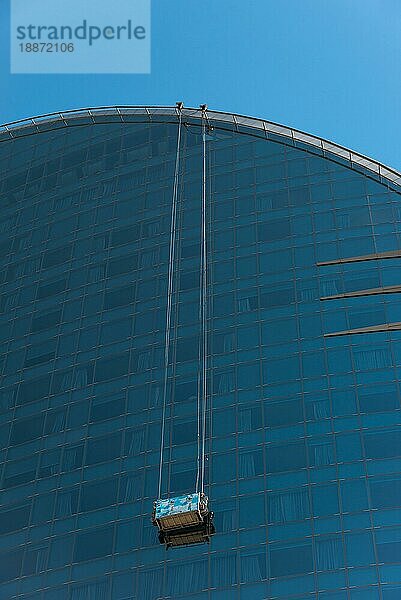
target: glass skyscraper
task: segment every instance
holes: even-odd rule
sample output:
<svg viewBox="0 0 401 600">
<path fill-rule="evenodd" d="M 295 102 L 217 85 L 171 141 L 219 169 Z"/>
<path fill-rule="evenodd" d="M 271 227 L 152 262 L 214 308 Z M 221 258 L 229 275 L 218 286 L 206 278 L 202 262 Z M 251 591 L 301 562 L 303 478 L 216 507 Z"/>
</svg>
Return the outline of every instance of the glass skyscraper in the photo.
<svg viewBox="0 0 401 600">
<path fill-rule="evenodd" d="M 162 411 L 171 212 L 179 116 L 176 108 L 111 108 L 68 112 L 0 127 L 0 340 L 0 450 L 1 472 L 0 535 L 0 600 L 274 600 L 400 600 L 401 594 L 401 215 L 400 174 L 339 146 L 279 125 L 230 114 L 207 111 L 206 164 L 208 390 L 205 481 L 216 530 L 209 544 L 164 550 L 150 519 L 157 494 Z M 200 261 L 203 147 L 201 110 L 183 109 L 177 202 L 170 350 L 166 407 L 163 497 L 193 492 L 196 472 Z"/>
</svg>

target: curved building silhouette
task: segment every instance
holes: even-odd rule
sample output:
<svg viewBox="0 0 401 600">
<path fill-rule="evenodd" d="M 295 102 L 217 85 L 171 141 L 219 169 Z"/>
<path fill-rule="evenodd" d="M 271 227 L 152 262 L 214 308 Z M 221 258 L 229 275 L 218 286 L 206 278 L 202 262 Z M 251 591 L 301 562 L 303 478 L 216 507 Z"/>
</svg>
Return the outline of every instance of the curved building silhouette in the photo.
<svg viewBox="0 0 401 600">
<path fill-rule="evenodd" d="M 0 126 L 0 337 L 1 341 L 0 444 L 1 476 L 0 531 L 0 598 L 7 600 L 398 600 L 401 596 L 401 414 L 399 382 L 401 374 L 401 174 L 354 152 L 312 136 L 273 123 L 226 113 L 177 108 L 122 107 L 72 111 Z M 154 500 L 158 497 L 161 427 L 164 423 L 162 498 L 194 492 L 197 468 L 199 380 L 201 370 L 207 384 L 205 412 L 205 488 L 214 517 L 215 532 L 210 542 L 165 550 L 151 521 Z M 202 248 L 206 248 L 206 372 L 200 363 L 200 281 Z M 166 370 L 166 311 L 169 296 L 171 309 Z M 172 200 L 176 203 L 175 228 L 171 228 Z M 202 232 L 202 198 L 205 202 L 205 238 Z"/>
</svg>

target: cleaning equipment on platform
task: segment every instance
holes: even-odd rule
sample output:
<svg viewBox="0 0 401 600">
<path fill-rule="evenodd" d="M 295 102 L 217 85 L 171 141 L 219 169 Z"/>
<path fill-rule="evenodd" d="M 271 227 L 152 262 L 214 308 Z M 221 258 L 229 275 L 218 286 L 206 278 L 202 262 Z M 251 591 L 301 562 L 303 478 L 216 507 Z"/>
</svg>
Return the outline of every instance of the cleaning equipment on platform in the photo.
<svg viewBox="0 0 401 600">
<path fill-rule="evenodd" d="M 208 499 L 204 494 L 198 493 L 167 499 L 155 500 L 152 522 L 159 527 L 159 541 L 168 547 L 186 545 L 196 543 L 208 542 L 210 535 L 215 531 L 212 522 L 213 514 L 208 509 Z"/>
<path fill-rule="evenodd" d="M 177 103 L 178 122 L 178 132 L 170 227 L 170 239 L 165 340 L 163 401 L 158 491 L 158 498 L 154 503 L 152 522 L 159 530 L 159 541 L 167 548 L 207 542 L 214 532 L 213 513 L 209 510 L 208 499 L 204 492 L 205 476 L 205 455 L 207 400 L 207 257 L 206 182 L 206 139 L 207 105 L 201 105 L 202 117 L 202 178 L 201 223 L 200 282 L 199 310 L 200 326 L 198 386 L 197 403 L 197 473 L 194 493 L 162 500 L 162 484 L 167 393 L 172 314 L 173 286 L 176 248 L 177 214 L 177 203 L 180 173 L 180 158 L 183 103 Z"/>
</svg>

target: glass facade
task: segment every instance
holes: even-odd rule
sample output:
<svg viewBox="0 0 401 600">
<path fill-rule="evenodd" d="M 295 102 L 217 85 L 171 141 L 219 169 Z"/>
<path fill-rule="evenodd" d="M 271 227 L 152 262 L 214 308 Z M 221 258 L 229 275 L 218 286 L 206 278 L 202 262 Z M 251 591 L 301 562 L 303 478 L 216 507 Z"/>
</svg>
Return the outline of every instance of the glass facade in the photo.
<svg viewBox="0 0 401 600">
<path fill-rule="evenodd" d="M 209 396 L 206 489 L 215 517 L 216 533 L 209 544 L 165 551 L 151 522 L 153 500 L 157 496 L 171 206 L 178 119 L 172 116 L 126 122 L 105 116 L 102 122 L 78 116 L 72 124 L 56 118 L 46 127 L 25 125 L 0 140 L 0 335 L 1 342 L 0 443 L 1 479 L 0 538 L 0 598 L 7 600 L 147 600 L 184 598 L 190 600 L 398 600 L 401 596 L 401 293 L 401 194 L 395 183 L 341 156 L 283 136 L 230 127 L 221 115 L 207 134 Z M 166 435 L 164 495 L 194 492 L 196 464 L 196 402 L 198 367 L 200 230 L 202 151 L 200 119 L 186 115 L 182 138 L 181 184 L 179 188 Z"/>
</svg>

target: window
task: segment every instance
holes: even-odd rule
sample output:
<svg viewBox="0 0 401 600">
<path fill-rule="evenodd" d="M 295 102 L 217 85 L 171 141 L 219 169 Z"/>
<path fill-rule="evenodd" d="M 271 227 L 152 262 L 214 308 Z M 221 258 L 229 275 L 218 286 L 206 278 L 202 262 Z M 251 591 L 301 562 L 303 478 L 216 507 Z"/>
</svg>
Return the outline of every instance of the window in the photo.
<svg viewBox="0 0 401 600">
<path fill-rule="evenodd" d="M 287 285 L 278 287 L 269 292 L 260 294 L 260 307 L 264 309 L 267 308 L 274 308 L 274 307 L 287 305 L 295 302 L 295 295 L 294 288 Z"/>
<path fill-rule="evenodd" d="M 268 495 L 267 507 L 268 505 L 268 521 L 272 523 L 284 523 L 306 519 L 310 517 L 310 506 L 308 492 L 307 488 L 300 488 L 279 492 L 270 492 Z"/>
<path fill-rule="evenodd" d="M 87 443 L 86 460 L 86 464 L 90 465 L 113 460 L 120 455 L 122 433 L 120 432 L 101 438 L 89 439 Z"/>
<path fill-rule="evenodd" d="M 38 379 L 32 380 L 27 381 L 20 384 L 18 395 L 18 404 L 25 404 L 39 400 L 47 396 L 49 392 L 51 374 L 42 377 Z"/>
<path fill-rule="evenodd" d="M 37 295 L 38 300 L 50 297 L 58 294 L 65 290 L 67 283 L 67 278 L 61 278 L 50 283 L 44 282 L 38 286 Z"/>
<path fill-rule="evenodd" d="M 89 483 L 82 485 L 80 499 L 79 510 L 83 512 L 94 510 L 115 504 L 117 499 L 118 477 L 106 479 L 93 483 Z"/>
<path fill-rule="evenodd" d="M 133 254 L 135 255 L 124 256 L 111 260 L 108 265 L 107 276 L 110 277 L 121 275 L 128 273 L 137 269 L 138 265 L 138 258 L 137 254 Z"/>
<path fill-rule="evenodd" d="M 124 455 L 127 456 L 135 456 L 142 452 L 144 452 L 145 448 L 145 443 L 146 425 L 144 425 L 133 429 L 125 430 Z"/>
<path fill-rule="evenodd" d="M 71 535 L 52 540 L 50 548 L 49 557 L 49 568 L 55 569 L 62 566 L 66 565 L 71 562 L 73 542 L 73 536 Z"/>
<path fill-rule="evenodd" d="M 190 561 L 185 560 L 178 563 L 172 563 L 168 564 L 167 573 L 167 585 L 166 594 L 173 598 L 193 592 L 200 591 L 207 588 L 208 580 L 208 563 L 207 558 L 197 559 Z"/>
<path fill-rule="evenodd" d="M 64 451 L 62 465 L 62 471 L 70 471 L 81 467 L 83 462 L 84 442 L 76 445 L 64 448 Z"/>
<path fill-rule="evenodd" d="M 258 224 L 258 239 L 260 242 L 269 241 L 275 241 L 283 239 L 290 235 L 290 223 L 289 219 L 281 219 L 279 220 L 271 221 Z"/>
<path fill-rule="evenodd" d="M 137 594 L 139 598 L 158 598 L 163 593 L 162 589 L 163 585 L 163 575 L 164 569 L 159 567 L 145 568 L 141 567 L 138 571 L 137 578 Z"/>
<path fill-rule="evenodd" d="M 195 443 L 197 435 L 197 423 L 192 420 L 190 421 L 174 420 L 172 430 L 172 444 L 177 445 L 188 443 Z"/>
<path fill-rule="evenodd" d="M 369 508 L 366 486 L 366 479 L 354 479 L 356 480 L 341 481 L 341 488 L 342 510 L 346 513 L 358 512 Z M 374 507 L 374 502 L 372 499 L 372 504 Z M 394 502 L 397 502 L 396 498 Z M 372 490 L 373 495 L 373 487 Z"/>
<path fill-rule="evenodd" d="M 71 516 L 77 513 L 78 507 L 79 487 L 78 486 L 68 489 L 60 490 L 57 495 L 55 514 L 55 518 L 62 518 Z"/>
<path fill-rule="evenodd" d="M 296 470 L 304 468 L 307 466 L 306 450 L 304 442 L 290 442 L 290 443 L 274 446 L 267 446 L 266 451 L 267 471 L 272 473 Z"/>
<path fill-rule="evenodd" d="M 338 489 L 335 483 L 322 486 L 315 486 L 311 487 L 313 508 L 313 514 L 315 517 L 319 517 L 331 515 L 340 513 L 339 512 Z"/>
<path fill-rule="evenodd" d="M 18 445 L 38 438 L 42 436 L 45 417 L 44 412 L 41 415 L 14 422 L 12 427 L 10 443 L 12 445 Z"/>
<path fill-rule="evenodd" d="M 393 508 L 401 506 L 401 478 L 394 476 L 395 477 L 378 478 L 370 479 L 371 500 L 373 508 L 380 509 Z M 363 485 L 364 492 L 366 496 L 366 492 Z"/>
<path fill-rule="evenodd" d="M 41 572 L 45 570 L 47 565 L 48 549 L 48 545 L 43 545 L 35 547 L 29 546 L 26 549 L 24 558 L 23 562 L 22 575 L 34 575 Z"/>
<path fill-rule="evenodd" d="M 240 564 L 241 576 L 241 582 L 257 582 L 265 580 L 267 576 L 266 548 L 263 546 L 260 548 L 245 549 L 241 550 Z"/>
<path fill-rule="evenodd" d="M 41 478 L 49 477 L 58 473 L 60 468 L 61 458 L 61 448 L 57 448 L 41 453 L 38 475 Z"/>
<path fill-rule="evenodd" d="M 131 284 L 119 288 L 110 290 L 106 290 L 105 294 L 104 303 L 104 310 L 108 310 L 116 308 L 121 306 L 125 306 L 131 304 L 135 299 L 135 286 Z"/>
<path fill-rule="evenodd" d="M 199 337 L 192 337 L 190 338 L 182 338 L 177 340 L 176 358 L 177 362 L 184 362 L 197 359 L 199 354 Z"/>
<path fill-rule="evenodd" d="M 0 534 L 6 534 L 20 530 L 28 525 L 30 514 L 30 504 L 24 504 L 20 505 L 16 505 L 9 510 L 5 510 L 3 509 L 0 513 Z"/>
<path fill-rule="evenodd" d="M 111 243 L 112 246 L 115 247 L 121 246 L 130 243 L 134 242 L 138 240 L 140 236 L 140 226 L 136 224 L 132 224 L 131 226 L 116 230 L 112 232 Z"/>
<path fill-rule="evenodd" d="M 363 413 L 370 413 L 385 412 L 399 408 L 399 402 L 398 393 L 395 386 L 383 384 L 380 389 L 372 390 L 374 389 L 360 390 L 358 394 L 360 411 Z"/>
<path fill-rule="evenodd" d="M 119 502 L 126 504 L 127 503 L 132 502 L 139 499 L 143 496 L 143 471 L 137 469 L 137 472 L 126 475 L 121 476 L 119 492 Z"/>
<path fill-rule="evenodd" d="M 101 328 L 100 339 L 100 344 L 105 345 L 110 344 L 117 341 L 123 340 L 129 337 L 131 333 L 132 325 L 132 321 L 131 317 L 126 319 L 122 319 L 117 321 L 113 321 L 109 323 L 103 324 Z"/>
<path fill-rule="evenodd" d="M 100 382 L 106 381 L 120 377 L 128 373 L 129 359 L 129 352 L 125 352 L 125 353 L 117 356 L 113 356 L 104 358 L 98 360 L 96 364 L 95 375 L 95 381 Z"/>
<path fill-rule="evenodd" d="M 334 454 L 333 441 L 330 437 L 321 438 L 313 439 L 308 442 L 309 458 L 309 465 L 313 467 L 320 467 L 326 465 L 332 464 L 334 461 Z"/>
<path fill-rule="evenodd" d="M 367 433 L 364 436 L 365 443 L 366 457 L 370 459 L 374 459 L 391 458 L 401 456 L 401 430 L 396 429 L 383 432 Z"/>
<path fill-rule="evenodd" d="M 260 404 L 249 405 L 239 406 L 238 411 L 238 432 L 249 432 L 255 429 L 259 429 L 263 426 L 262 415 L 262 408 Z"/>
<path fill-rule="evenodd" d="M 142 523 L 140 518 L 135 518 L 117 524 L 116 531 L 116 546 L 115 551 L 119 553 L 122 552 L 126 552 L 136 550 L 142 546 L 141 539 L 142 535 Z"/>
<path fill-rule="evenodd" d="M 279 577 L 304 574 L 309 573 L 313 571 L 313 567 L 312 548 L 311 544 L 301 543 L 289 544 L 272 545 L 270 551 L 270 573 L 271 577 Z"/>
<path fill-rule="evenodd" d="M 109 526 L 88 531 L 81 532 L 76 534 L 74 548 L 73 560 L 76 562 L 80 562 L 106 556 L 112 552 L 114 528 Z"/>
<path fill-rule="evenodd" d="M 4 553 L 0 554 L 0 583 L 4 582 L 9 581 L 18 577 L 22 566 L 23 550 L 12 551 L 14 552 Z"/>
<path fill-rule="evenodd" d="M 303 421 L 303 410 L 301 400 L 295 400 L 291 401 L 279 402 L 272 403 L 269 401 L 265 401 L 265 411 L 267 426 L 272 427 L 284 426 Z"/>
<path fill-rule="evenodd" d="M 241 497 L 239 499 L 239 528 L 249 528 L 264 525 L 266 521 L 265 510 L 265 497 L 263 493 L 258 495 Z"/>
<path fill-rule="evenodd" d="M 65 429 L 66 423 L 67 408 L 63 408 L 53 411 L 49 411 L 46 416 L 45 431 L 44 430 L 45 435 L 50 434 L 62 432 Z"/>
<path fill-rule="evenodd" d="M 69 245 L 57 248 L 56 250 L 47 251 L 43 257 L 42 265 L 45 269 L 63 264 L 71 259 L 72 247 L 71 243 Z"/>
<path fill-rule="evenodd" d="M 34 500 L 33 505 L 32 520 L 32 524 L 38 524 L 44 522 L 53 520 L 53 514 L 56 492 L 49 492 L 45 495 L 37 496 Z"/>
<path fill-rule="evenodd" d="M 340 569 L 344 566 L 344 562 L 342 542 L 340 536 L 319 536 L 316 540 L 316 567 L 317 571 L 328 571 Z"/>
<path fill-rule="evenodd" d="M 261 449 L 257 450 L 243 450 L 239 449 L 239 471 L 238 476 L 241 478 L 249 478 L 261 475 L 264 473 L 263 455 L 263 451 Z"/>
<path fill-rule="evenodd" d="M 362 566 L 375 564 L 376 560 L 374 554 L 374 545 L 371 532 L 366 531 L 366 532 L 346 534 L 346 553 L 347 565 L 352 566 Z M 394 556 L 399 555 L 400 546 L 397 544 L 391 549 L 391 544 L 386 547 L 377 544 L 378 560 L 380 562 L 386 562 L 387 559 L 390 562 L 394 562 Z"/>
<path fill-rule="evenodd" d="M 198 270 L 193 272 L 189 272 L 185 273 L 185 272 L 180 273 L 180 290 L 184 291 L 192 289 L 199 287 L 199 274 Z"/>
<path fill-rule="evenodd" d="M 125 399 L 124 395 L 112 394 L 110 396 L 95 398 L 92 401 L 90 416 L 90 420 L 93 422 L 97 422 L 102 421 L 124 414 L 125 410 Z"/>
<path fill-rule="evenodd" d="M 299 360 L 298 356 L 293 356 L 289 357 L 285 357 L 278 359 L 271 359 L 267 361 L 264 361 L 263 365 L 264 383 L 269 384 L 281 383 L 300 378 L 300 373 Z"/>
<path fill-rule="evenodd" d="M 40 364 L 46 363 L 53 359 L 55 355 L 57 343 L 57 339 L 53 339 L 48 341 L 45 343 L 38 344 L 34 346 L 28 347 L 26 354 L 25 363 L 24 367 L 31 367 Z"/>
<path fill-rule="evenodd" d="M 211 587 L 224 587 L 234 585 L 238 581 L 237 562 L 237 558 L 235 552 L 219 552 L 211 556 Z"/>
</svg>

